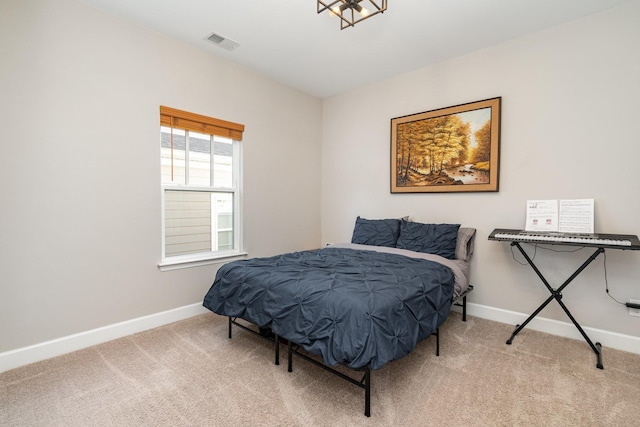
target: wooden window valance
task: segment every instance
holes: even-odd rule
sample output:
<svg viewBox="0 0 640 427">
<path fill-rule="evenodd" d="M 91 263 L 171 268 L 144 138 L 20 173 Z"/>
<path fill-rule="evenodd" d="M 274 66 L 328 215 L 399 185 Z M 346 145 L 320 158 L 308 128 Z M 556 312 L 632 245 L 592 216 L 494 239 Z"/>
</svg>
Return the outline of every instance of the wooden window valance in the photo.
<svg viewBox="0 0 640 427">
<path fill-rule="evenodd" d="M 242 141 L 242 136 L 244 129 L 244 125 L 226 121 L 210 117 L 188 112 L 165 106 L 160 106 L 160 122 L 162 126 L 176 128 L 228 138 L 238 141 Z"/>
</svg>

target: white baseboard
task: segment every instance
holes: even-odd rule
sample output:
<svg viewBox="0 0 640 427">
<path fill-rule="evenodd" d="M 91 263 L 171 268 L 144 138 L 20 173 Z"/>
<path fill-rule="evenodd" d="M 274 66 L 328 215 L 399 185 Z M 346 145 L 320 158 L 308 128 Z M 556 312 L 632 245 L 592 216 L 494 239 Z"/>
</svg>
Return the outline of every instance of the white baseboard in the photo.
<svg viewBox="0 0 640 427">
<path fill-rule="evenodd" d="M 201 304 L 197 303 L 107 326 L 22 348 L 0 353 L 0 373 L 5 371 L 112 340 L 208 312 Z M 640 354 L 640 338 L 592 328 L 582 327 L 593 342 L 600 342 L 603 346 Z M 472 303 L 467 303 L 467 314 L 473 316 L 495 321 L 514 325 L 522 323 L 529 315 Z M 555 335 L 581 340 L 583 339 L 573 324 L 537 317 L 528 324 L 527 328 Z"/>
<path fill-rule="evenodd" d="M 587 327 L 581 326 L 590 339 L 594 344 L 597 342 L 601 343 L 603 347 L 608 347 L 633 353 L 640 354 L 640 337 L 633 336 Z M 514 325 L 522 324 L 527 319 L 529 315 L 473 303 L 467 303 L 467 314 L 486 319 Z M 538 317 L 535 317 L 526 327 L 526 328 L 564 337 L 580 340 L 585 340 L 575 326 L 571 323 Z M 510 337 L 505 337 L 505 341 Z"/>
<path fill-rule="evenodd" d="M 194 304 L 110 325 L 76 334 L 18 349 L 0 353 L 0 373 L 25 365 L 88 347 L 174 322 L 209 312 L 201 303 Z"/>
</svg>

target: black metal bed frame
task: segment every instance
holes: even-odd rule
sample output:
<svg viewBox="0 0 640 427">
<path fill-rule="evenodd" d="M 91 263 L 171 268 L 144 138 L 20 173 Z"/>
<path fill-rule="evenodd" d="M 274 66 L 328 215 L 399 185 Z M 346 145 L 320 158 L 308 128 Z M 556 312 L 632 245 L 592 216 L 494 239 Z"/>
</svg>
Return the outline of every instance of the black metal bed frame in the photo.
<svg viewBox="0 0 640 427">
<path fill-rule="evenodd" d="M 351 383 L 363 389 L 365 393 L 365 406 L 364 415 L 370 418 L 371 394 L 371 373 L 369 368 L 354 369 L 354 371 L 364 372 L 362 378 L 358 380 L 334 369 L 300 351 L 301 346 L 287 340 L 288 372 L 292 372 L 292 366 L 293 354 Z M 274 343 L 274 361 L 275 365 L 279 365 L 280 351 L 280 337 L 269 329 L 259 328 L 258 332 L 239 322 L 237 317 L 233 318 L 229 316 L 228 333 L 229 340 L 232 338 L 232 326 L 235 325 L 253 334 L 269 340 Z M 462 321 L 466 321 L 466 299 L 468 294 L 473 290 L 473 286 L 469 285 L 467 289 L 456 300 L 452 301 L 452 305 L 462 307 Z M 431 334 L 436 336 L 436 356 L 439 356 L 439 327 Z"/>
</svg>

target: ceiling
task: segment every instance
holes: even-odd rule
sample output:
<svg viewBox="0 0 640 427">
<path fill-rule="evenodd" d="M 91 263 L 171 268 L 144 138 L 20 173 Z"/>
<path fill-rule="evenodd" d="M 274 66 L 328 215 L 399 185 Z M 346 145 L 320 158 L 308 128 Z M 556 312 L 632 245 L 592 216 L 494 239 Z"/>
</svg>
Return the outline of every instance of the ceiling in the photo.
<svg viewBox="0 0 640 427">
<path fill-rule="evenodd" d="M 612 7 L 627 0 L 388 0 L 388 10 L 345 30 L 340 30 L 339 20 L 326 12 L 317 15 L 317 0 L 79 0 L 85 3 L 157 32 L 162 33 L 261 73 L 281 82 L 317 97 L 324 98 L 486 47 Z M 241 44 L 234 51 L 228 51 L 207 40 L 212 32 Z"/>
</svg>

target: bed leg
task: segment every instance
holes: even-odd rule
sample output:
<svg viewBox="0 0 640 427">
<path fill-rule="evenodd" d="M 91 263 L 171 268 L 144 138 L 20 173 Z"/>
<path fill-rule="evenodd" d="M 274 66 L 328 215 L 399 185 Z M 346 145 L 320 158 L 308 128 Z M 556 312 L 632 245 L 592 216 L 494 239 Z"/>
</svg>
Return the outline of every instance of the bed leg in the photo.
<svg viewBox="0 0 640 427">
<path fill-rule="evenodd" d="M 292 343 L 289 339 L 288 341 L 288 372 L 292 372 L 292 356 L 293 358 L 292 349 Z"/>
<path fill-rule="evenodd" d="M 365 410 L 364 415 L 368 417 L 370 417 L 371 416 L 370 411 L 370 370 L 369 368 L 365 368 L 365 373 L 363 381 L 363 383 L 365 390 Z"/>
<path fill-rule="evenodd" d="M 467 298 L 466 295 L 463 296 L 462 311 L 462 319 L 465 323 L 466 321 Z"/>
<path fill-rule="evenodd" d="M 229 317 L 228 328 L 228 338 L 231 339 L 232 337 L 232 317 Z"/>
<path fill-rule="evenodd" d="M 436 356 L 439 356 L 439 346 L 440 348 L 439 341 L 439 329 L 438 327 L 434 333 L 436 337 Z"/>
<path fill-rule="evenodd" d="M 275 350 L 275 365 L 279 365 L 280 351 L 280 341 L 279 336 L 278 334 L 274 334 Z"/>
</svg>

